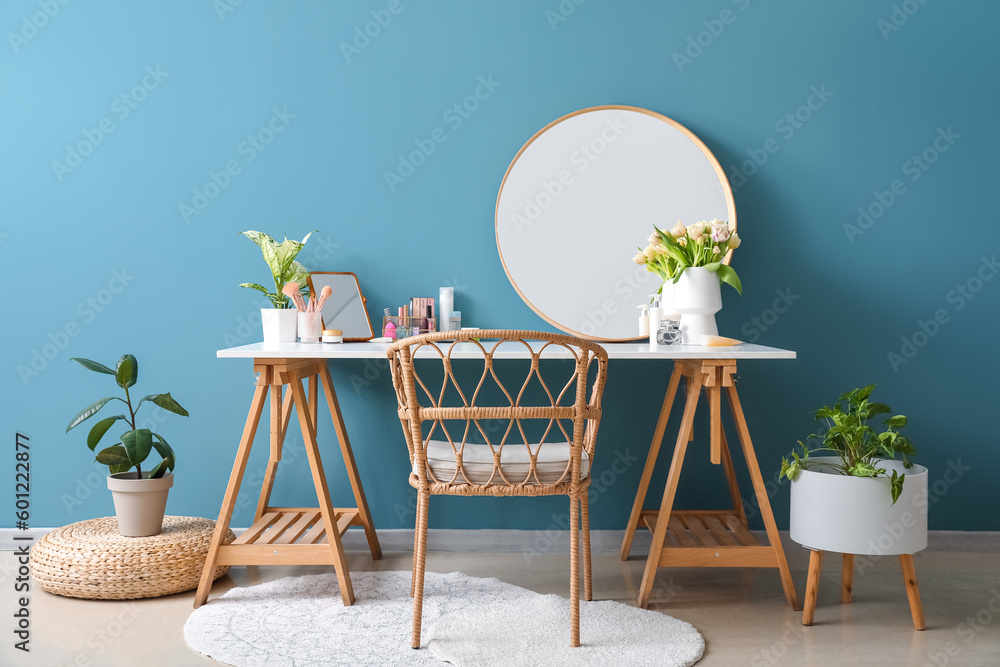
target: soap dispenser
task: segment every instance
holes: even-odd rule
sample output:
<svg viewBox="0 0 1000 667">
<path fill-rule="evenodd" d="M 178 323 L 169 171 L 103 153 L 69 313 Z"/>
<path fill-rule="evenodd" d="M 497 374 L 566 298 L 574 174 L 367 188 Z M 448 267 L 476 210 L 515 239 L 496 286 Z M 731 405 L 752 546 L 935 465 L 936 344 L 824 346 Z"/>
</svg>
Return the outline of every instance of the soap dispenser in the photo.
<svg viewBox="0 0 1000 667">
<path fill-rule="evenodd" d="M 655 293 L 650 295 L 652 303 L 648 310 L 648 321 L 647 326 L 650 345 L 657 345 L 656 333 L 659 328 L 662 317 L 660 305 L 661 294 Z"/>
<path fill-rule="evenodd" d="M 649 335 L 649 313 L 647 305 L 644 304 L 636 307 L 641 309 L 639 320 L 639 336 L 645 336 Z"/>
</svg>

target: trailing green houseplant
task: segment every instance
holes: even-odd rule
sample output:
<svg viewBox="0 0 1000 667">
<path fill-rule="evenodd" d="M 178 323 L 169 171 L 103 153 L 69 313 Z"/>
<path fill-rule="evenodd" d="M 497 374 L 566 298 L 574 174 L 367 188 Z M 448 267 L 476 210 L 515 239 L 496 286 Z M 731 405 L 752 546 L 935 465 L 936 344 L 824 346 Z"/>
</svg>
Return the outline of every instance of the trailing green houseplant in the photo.
<svg viewBox="0 0 1000 667">
<path fill-rule="evenodd" d="M 875 416 L 892 413 L 890 406 L 868 400 L 877 385 L 873 384 L 841 395 L 840 400 L 831 407 L 825 406 L 814 413 L 817 421 L 824 422 L 827 427 L 822 433 L 809 435 L 808 442 L 820 438 L 820 446 L 808 446 L 800 440 L 802 454 L 792 451 L 792 461 L 782 457 L 781 476 L 791 480 L 796 478 L 800 470 L 808 470 L 812 464 L 809 456 L 818 452 L 833 452 L 840 460 L 839 464 L 822 463 L 823 467 L 844 475 L 866 478 L 875 477 L 889 477 L 893 505 L 902 491 L 905 475 L 893 470 L 890 478 L 884 467 L 879 467 L 879 462 L 900 455 L 904 467 L 908 469 L 913 465 L 908 456 L 916 455 L 911 441 L 898 431 L 907 425 L 907 416 L 895 415 L 883 420 L 884 430 L 878 431 L 868 423 Z"/>
<path fill-rule="evenodd" d="M 108 466 L 112 474 L 128 472 L 134 468 L 138 479 L 150 479 L 161 478 L 168 471 L 172 471 L 175 464 L 175 454 L 163 436 L 144 428 L 136 428 L 136 414 L 144 402 L 149 402 L 170 412 L 183 416 L 188 416 L 188 412 L 173 399 L 170 393 L 152 394 L 145 396 L 133 405 L 129 389 L 137 382 L 138 366 L 136 358 L 129 353 L 119 359 L 114 370 L 97 362 L 81 358 L 72 359 L 88 370 L 113 376 L 117 384 L 124 392 L 124 397 L 110 396 L 97 400 L 80 411 L 71 421 L 66 429 L 66 433 L 96 414 L 111 401 L 120 401 L 126 405 L 128 414 L 120 414 L 102 419 L 93 425 L 87 437 L 87 445 L 92 452 L 111 427 L 123 420 L 130 428 L 119 436 L 120 442 L 97 452 L 96 458 L 98 462 Z M 150 469 L 143 471 L 142 465 L 154 449 L 163 459 Z"/>
<path fill-rule="evenodd" d="M 289 304 L 289 297 L 282 293 L 283 286 L 289 282 L 296 282 L 305 289 L 309 273 L 305 267 L 295 259 L 314 231 L 306 235 L 301 242 L 285 238 L 281 244 L 277 243 L 273 237 L 257 231 L 249 230 L 241 233 L 260 247 L 265 261 L 271 272 L 275 287 L 274 292 L 257 283 L 241 283 L 240 287 L 250 288 L 261 292 L 268 298 L 276 309 L 286 309 Z"/>
</svg>

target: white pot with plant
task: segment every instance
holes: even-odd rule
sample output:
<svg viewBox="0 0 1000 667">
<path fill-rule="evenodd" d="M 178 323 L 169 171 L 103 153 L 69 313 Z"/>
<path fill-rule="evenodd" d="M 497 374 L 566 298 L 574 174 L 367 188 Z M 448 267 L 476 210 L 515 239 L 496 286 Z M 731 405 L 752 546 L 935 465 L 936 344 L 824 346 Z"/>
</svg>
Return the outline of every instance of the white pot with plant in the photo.
<svg viewBox="0 0 1000 667">
<path fill-rule="evenodd" d="M 264 343 L 296 343 L 296 328 L 297 310 L 289 308 L 291 300 L 284 288 L 287 283 L 297 283 L 295 291 L 298 294 L 298 286 L 306 286 L 309 273 L 305 267 L 295 259 L 313 232 L 306 235 L 301 242 L 290 240 L 286 237 L 282 243 L 277 243 L 273 237 L 257 231 L 249 230 L 241 233 L 260 247 L 265 261 L 270 269 L 275 286 L 274 293 L 257 283 L 241 283 L 240 286 L 257 290 L 264 294 L 270 301 L 273 307 L 261 309 Z"/>
<path fill-rule="evenodd" d="M 699 344 L 702 335 L 719 335 L 714 315 L 722 307 L 721 284 L 726 282 L 742 294 L 741 283 L 734 269 L 723 262 L 728 255 L 741 244 L 740 238 L 727 222 L 716 219 L 711 221 L 700 221 L 686 227 L 680 221 L 667 233 L 654 226 L 655 232 L 649 238 L 649 245 L 637 253 L 633 260 L 664 279 L 663 294 L 672 293 L 668 303 L 661 299 L 664 314 L 679 313 L 682 339 L 685 344 Z"/>
<path fill-rule="evenodd" d="M 72 359 L 88 370 L 113 376 L 118 386 L 124 390 L 124 398 L 113 396 L 103 398 L 87 406 L 72 419 L 66 430 L 68 432 L 97 413 L 111 401 L 119 401 L 126 405 L 128 413 L 108 417 L 93 424 L 87 438 L 87 445 L 92 452 L 110 428 L 121 420 L 131 427 L 119 436 L 120 442 L 98 452 L 95 458 L 98 462 L 109 466 L 108 486 L 112 493 L 120 532 L 123 536 L 136 537 L 153 535 L 161 533 L 168 493 L 173 484 L 174 452 L 163 436 L 144 428 L 136 428 L 136 412 L 147 401 L 165 410 L 186 417 L 189 413 L 167 393 L 147 395 L 133 405 L 129 390 L 137 382 L 138 364 L 134 355 L 126 354 L 119 359 L 114 370 L 97 362 L 81 358 Z M 143 471 L 143 464 L 154 449 L 163 458 L 154 466 Z"/>
<path fill-rule="evenodd" d="M 908 460 L 915 452 L 912 443 L 898 431 L 908 424 L 904 415 L 891 416 L 881 422 L 885 428 L 878 430 L 868 423 L 875 416 L 892 413 L 887 405 L 869 401 L 875 384 L 842 395 L 834 406 L 822 408 L 815 413 L 816 419 L 828 426 L 823 433 L 811 435 L 809 440 L 819 439 L 820 445 L 811 448 L 800 441 L 802 453 L 792 452 L 792 462 L 783 457 L 781 475 L 791 481 L 790 538 L 811 550 L 878 556 L 912 554 L 927 548 L 927 530 L 928 470 Z M 821 452 L 829 452 L 829 456 L 811 456 Z"/>
</svg>

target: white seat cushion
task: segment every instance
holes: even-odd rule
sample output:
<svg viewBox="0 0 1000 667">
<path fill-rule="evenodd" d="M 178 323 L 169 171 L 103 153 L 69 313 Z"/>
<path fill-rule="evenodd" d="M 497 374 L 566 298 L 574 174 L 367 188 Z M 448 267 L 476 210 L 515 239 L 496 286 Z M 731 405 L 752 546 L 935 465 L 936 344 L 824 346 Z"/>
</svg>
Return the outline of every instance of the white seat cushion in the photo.
<svg viewBox="0 0 1000 667">
<path fill-rule="evenodd" d="M 538 444 L 530 445 L 532 452 L 538 452 L 536 468 L 538 478 L 542 484 L 551 484 L 560 480 L 567 471 L 570 455 L 570 444 L 566 442 L 545 442 L 540 449 Z M 463 470 L 469 482 L 476 484 L 486 484 L 493 475 L 492 484 L 505 484 L 499 474 L 494 476 L 494 456 L 488 445 L 466 443 L 463 453 Z M 455 476 L 456 467 L 455 454 L 449 441 L 429 440 L 426 445 L 428 467 L 438 481 L 447 482 Z M 530 474 L 530 457 L 526 445 L 510 443 L 504 446 L 501 455 L 501 469 L 509 481 L 514 484 L 521 483 Z M 585 449 L 581 452 L 581 480 L 589 475 L 589 457 Z M 468 483 L 461 474 L 453 481 L 458 484 Z M 528 484 L 538 484 L 533 476 Z M 567 472 L 564 482 L 571 481 Z M 417 474 L 416 465 L 412 471 Z"/>
</svg>

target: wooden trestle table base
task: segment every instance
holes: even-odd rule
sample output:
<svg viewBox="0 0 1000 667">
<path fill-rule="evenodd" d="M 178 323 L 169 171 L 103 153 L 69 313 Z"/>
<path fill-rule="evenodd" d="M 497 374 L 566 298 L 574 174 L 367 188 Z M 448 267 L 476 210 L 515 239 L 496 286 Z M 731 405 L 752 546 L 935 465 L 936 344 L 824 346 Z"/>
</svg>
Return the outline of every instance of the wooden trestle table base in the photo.
<svg viewBox="0 0 1000 667">
<path fill-rule="evenodd" d="M 333 565 L 344 605 L 349 607 L 355 599 L 341 538 L 350 526 L 363 526 L 373 560 L 381 558 L 381 550 L 369 511 L 326 360 L 313 358 L 254 358 L 254 370 L 259 376 L 248 416 L 194 602 L 196 608 L 207 601 L 215 567 L 221 565 L 269 565 L 278 564 Z M 271 492 L 293 407 L 297 413 L 319 507 L 277 507 L 269 505 Z M 256 432 L 268 397 L 270 401 L 270 453 L 253 525 L 230 544 L 224 543 Z M 316 439 L 320 384 L 329 408 L 357 507 L 333 508 Z M 308 397 L 304 382 L 308 379 Z"/>
</svg>

